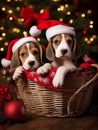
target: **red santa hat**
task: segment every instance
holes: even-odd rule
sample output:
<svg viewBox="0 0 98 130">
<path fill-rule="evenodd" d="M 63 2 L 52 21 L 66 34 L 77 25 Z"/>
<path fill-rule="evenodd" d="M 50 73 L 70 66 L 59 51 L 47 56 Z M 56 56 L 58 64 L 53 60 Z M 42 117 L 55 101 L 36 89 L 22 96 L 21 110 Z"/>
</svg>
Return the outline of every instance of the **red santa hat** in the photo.
<svg viewBox="0 0 98 130">
<path fill-rule="evenodd" d="M 30 41 L 38 43 L 37 42 L 37 41 L 34 37 L 30 36 L 27 37 L 19 38 L 12 40 L 9 44 L 6 57 L 1 60 L 1 63 L 3 67 L 8 67 L 9 66 L 11 61 L 10 61 L 12 54 L 13 53 L 22 45 L 27 42 L 31 42 Z"/>
<path fill-rule="evenodd" d="M 68 25 L 56 20 L 49 20 L 42 22 L 43 23 L 36 25 L 38 26 L 33 26 L 31 27 L 29 32 L 32 36 L 36 36 L 40 35 L 42 29 L 43 31 L 45 28 L 46 32 L 46 36 L 47 40 L 48 40 L 54 36 L 58 34 L 65 33 L 66 33 L 70 34 L 74 36 L 75 35 L 75 31 L 73 27 L 71 27 Z"/>
</svg>

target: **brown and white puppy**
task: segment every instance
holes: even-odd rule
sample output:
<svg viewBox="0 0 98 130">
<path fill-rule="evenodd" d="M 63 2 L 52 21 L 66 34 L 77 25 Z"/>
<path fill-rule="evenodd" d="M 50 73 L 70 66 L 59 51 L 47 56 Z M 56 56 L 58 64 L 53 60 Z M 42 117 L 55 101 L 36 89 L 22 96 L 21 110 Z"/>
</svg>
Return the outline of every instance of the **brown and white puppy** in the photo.
<svg viewBox="0 0 98 130">
<path fill-rule="evenodd" d="M 65 75 L 70 71 L 71 71 L 76 68 L 73 62 L 73 60 L 77 59 L 77 58 L 80 54 L 80 50 L 77 44 L 76 43 L 76 38 L 75 40 L 74 36 L 70 35 L 65 33 L 66 34 L 59 34 L 51 38 L 47 47 L 46 52 L 46 57 L 51 61 L 53 62 L 51 63 L 52 64 L 48 63 L 47 63 L 40 67 L 39 68 L 37 71 L 38 74 L 44 74 L 48 72 L 52 67 L 58 67 L 57 71 L 53 80 L 53 84 L 55 87 L 62 86 L 64 82 Z"/>
<path fill-rule="evenodd" d="M 37 45 L 37 43 L 32 42 L 28 42 L 24 44 L 15 51 L 12 56 L 11 61 L 11 65 L 10 63 L 11 70 L 15 70 L 14 74 L 13 75 L 13 80 L 17 79 L 21 74 L 23 72 L 23 68 L 29 71 L 34 70 L 36 70 L 39 66 L 42 60 L 42 50 L 41 46 Z"/>
</svg>

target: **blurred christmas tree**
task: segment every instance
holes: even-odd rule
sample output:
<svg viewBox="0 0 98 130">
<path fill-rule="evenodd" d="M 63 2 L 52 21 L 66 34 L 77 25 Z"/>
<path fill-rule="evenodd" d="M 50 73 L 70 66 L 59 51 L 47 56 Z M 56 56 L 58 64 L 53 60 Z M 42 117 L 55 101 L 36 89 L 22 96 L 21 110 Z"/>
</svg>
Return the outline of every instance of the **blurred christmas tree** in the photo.
<svg viewBox="0 0 98 130">
<path fill-rule="evenodd" d="M 59 20 L 72 26 L 75 28 L 77 36 L 77 40 L 81 46 L 82 50 L 82 55 L 86 54 L 84 53 L 90 54 L 90 55 L 95 53 L 96 55 L 98 52 L 98 45 L 97 40 L 98 42 L 97 36 L 95 31 L 93 17 L 92 17 L 94 12 L 93 11 L 91 8 L 85 8 L 85 4 L 89 3 L 90 0 L 80 0 L 82 1 L 76 0 L 43 0 L 45 1 L 37 0 L 4 0 L 0 2 L 0 58 L 4 57 L 7 50 L 8 43 L 13 39 L 29 35 L 28 30 L 29 32 L 29 27 L 28 29 L 24 27 L 24 19 L 20 17 L 20 12 L 22 8 L 22 7 L 29 6 L 32 10 L 33 11 L 37 13 L 43 13 L 44 10 L 48 9 L 50 13 L 50 19 L 54 19 Z M 46 46 L 47 44 L 47 42 L 45 38 L 42 34 L 39 39 L 41 43 L 45 43 Z M 33 20 L 32 25 L 36 24 L 36 21 L 34 21 Z"/>
</svg>

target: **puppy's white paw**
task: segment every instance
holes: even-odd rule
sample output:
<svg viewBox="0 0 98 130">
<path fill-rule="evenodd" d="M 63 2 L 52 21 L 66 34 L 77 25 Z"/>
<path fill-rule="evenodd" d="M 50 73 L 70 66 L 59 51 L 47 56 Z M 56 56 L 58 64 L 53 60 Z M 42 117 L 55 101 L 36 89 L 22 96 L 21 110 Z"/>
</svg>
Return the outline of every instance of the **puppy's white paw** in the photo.
<svg viewBox="0 0 98 130">
<path fill-rule="evenodd" d="M 54 86 L 55 87 L 59 87 L 63 85 L 64 79 L 62 76 L 55 76 L 52 82 L 52 83 Z"/>
<path fill-rule="evenodd" d="M 63 66 L 62 66 L 58 68 L 56 73 L 54 77 L 52 82 L 55 88 L 56 87 L 61 87 L 62 86 L 64 82 L 64 78 L 67 73 L 66 68 Z"/>
<path fill-rule="evenodd" d="M 12 80 L 16 80 L 23 72 L 23 66 L 19 66 L 18 69 L 17 67 L 14 73 L 12 78 L 14 79 Z"/>
<path fill-rule="evenodd" d="M 47 73 L 48 73 L 48 71 L 52 68 L 50 63 L 47 63 L 37 69 L 37 74 L 39 75 L 43 75 Z"/>
</svg>

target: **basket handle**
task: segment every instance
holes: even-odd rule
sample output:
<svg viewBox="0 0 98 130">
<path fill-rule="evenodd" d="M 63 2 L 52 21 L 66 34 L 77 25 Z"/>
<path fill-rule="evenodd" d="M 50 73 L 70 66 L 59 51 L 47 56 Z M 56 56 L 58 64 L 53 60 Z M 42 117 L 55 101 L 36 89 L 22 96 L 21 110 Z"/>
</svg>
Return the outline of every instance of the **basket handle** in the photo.
<svg viewBox="0 0 98 130">
<path fill-rule="evenodd" d="M 97 64 L 93 64 L 91 65 L 97 68 L 97 71 L 93 78 L 89 81 L 88 81 L 79 88 L 70 98 L 68 102 L 67 109 L 67 111 L 69 116 L 74 116 L 72 115 L 76 114 L 71 111 L 72 105 L 73 103 L 74 105 L 74 101 L 76 104 L 76 100 L 74 100 L 78 98 L 77 97 L 81 96 L 80 93 L 83 89 L 84 91 L 84 87 L 85 88 L 91 83 L 95 81 L 98 77 L 98 65 Z M 92 89 L 94 88 L 91 86 L 89 86 L 93 88 L 90 89 Z M 79 114 L 78 112 L 77 114 Z M 88 90 L 87 89 L 87 91 L 88 91 Z M 80 98 L 80 100 L 81 100 L 81 99 Z"/>
</svg>

